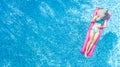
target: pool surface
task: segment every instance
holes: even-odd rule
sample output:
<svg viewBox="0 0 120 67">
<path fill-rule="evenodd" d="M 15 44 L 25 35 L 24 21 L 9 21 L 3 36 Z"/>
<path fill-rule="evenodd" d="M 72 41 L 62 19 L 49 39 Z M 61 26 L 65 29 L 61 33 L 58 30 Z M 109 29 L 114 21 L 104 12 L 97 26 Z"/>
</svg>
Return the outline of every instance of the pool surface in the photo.
<svg viewBox="0 0 120 67">
<path fill-rule="evenodd" d="M 120 67 L 120 15 L 119 17 L 120 11 L 120 0 L 68 0 L 0 0 L 0 67 Z M 87 29 L 90 23 L 90 20 L 96 7 L 99 7 L 107 8 L 111 13 L 112 11 L 112 16 L 108 23 L 106 28 L 105 28 L 101 38 L 100 39 L 91 58 L 85 58 L 80 52 L 81 49 L 86 35 Z"/>
</svg>

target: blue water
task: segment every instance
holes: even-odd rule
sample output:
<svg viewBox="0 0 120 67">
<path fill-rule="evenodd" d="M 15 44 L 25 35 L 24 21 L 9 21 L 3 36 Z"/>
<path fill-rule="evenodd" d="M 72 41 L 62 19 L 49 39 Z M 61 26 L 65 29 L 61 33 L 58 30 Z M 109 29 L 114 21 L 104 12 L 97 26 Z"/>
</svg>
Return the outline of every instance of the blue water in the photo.
<svg viewBox="0 0 120 67">
<path fill-rule="evenodd" d="M 120 67 L 120 19 L 120 15 L 119 17 L 120 11 L 120 0 L 104 0 L 106 1 L 100 0 L 0 0 L 0 67 Z M 107 28 L 105 28 L 103 33 L 102 36 L 99 41 L 92 57 L 90 58 L 85 58 L 80 52 L 83 43 L 86 35 L 87 29 L 90 23 L 90 20 L 94 11 L 97 6 L 101 7 L 106 8 L 111 12 L 112 12 L 112 16 L 110 20 L 107 25 Z"/>
</svg>

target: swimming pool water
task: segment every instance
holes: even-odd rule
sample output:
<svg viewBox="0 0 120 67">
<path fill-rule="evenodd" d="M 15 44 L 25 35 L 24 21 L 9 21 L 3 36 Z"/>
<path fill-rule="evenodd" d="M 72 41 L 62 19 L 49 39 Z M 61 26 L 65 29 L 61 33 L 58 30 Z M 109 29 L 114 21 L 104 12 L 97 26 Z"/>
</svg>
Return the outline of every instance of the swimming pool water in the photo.
<svg viewBox="0 0 120 67">
<path fill-rule="evenodd" d="M 0 0 L 0 67 L 120 67 L 120 18 L 119 14 L 120 12 L 120 1 L 118 0 L 88 0 Z M 83 43 L 86 35 L 87 29 L 88 25 L 89 26 L 90 22 L 89 22 L 96 7 L 99 7 L 107 8 L 111 13 L 112 11 L 112 16 L 110 20 L 107 25 L 107 28 L 105 28 L 103 33 L 102 36 L 99 41 L 92 57 L 90 58 L 85 58 L 80 52 Z"/>
</svg>

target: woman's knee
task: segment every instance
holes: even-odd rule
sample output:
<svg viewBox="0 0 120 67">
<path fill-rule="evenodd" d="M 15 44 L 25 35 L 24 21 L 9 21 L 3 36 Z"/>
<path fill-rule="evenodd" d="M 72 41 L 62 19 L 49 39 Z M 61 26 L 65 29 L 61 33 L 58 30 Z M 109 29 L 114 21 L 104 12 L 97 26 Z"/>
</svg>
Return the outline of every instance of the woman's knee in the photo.
<svg viewBox="0 0 120 67">
<path fill-rule="evenodd" d="M 96 34 L 91 43 L 94 44 L 96 41 L 99 35 L 99 34 L 100 33 Z"/>
<path fill-rule="evenodd" d="M 96 40 L 97 39 L 93 39 L 91 43 L 92 44 L 94 44 Z"/>
<path fill-rule="evenodd" d="M 92 42 L 93 39 L 90 39 L 89 42 L 89 43 L 93 43 Z"/>
</svg>

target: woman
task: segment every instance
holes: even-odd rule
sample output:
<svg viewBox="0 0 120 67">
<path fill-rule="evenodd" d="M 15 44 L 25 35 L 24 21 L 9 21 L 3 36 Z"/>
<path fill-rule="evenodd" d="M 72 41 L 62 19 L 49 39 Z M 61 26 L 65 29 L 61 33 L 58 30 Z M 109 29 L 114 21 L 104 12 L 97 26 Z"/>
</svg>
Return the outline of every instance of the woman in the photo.
<svg viewBox="0 0 120 67">
<path fill-rule="evenodd" d="M 85 57 L 87 57 L 87 55 L 90 50 L 98 37 L 100 33 L 99 33 L 101 28 L 105 28 L 107 24 L 107 22 L 106 18 L 107 18 L 109 14 L 108 15 L 108 10 L 101 8 L 98 10 L 98 15 L 97 16 L 93 16 L 95 17 L 90 21 L 93 22 L 94 22 L 94 26 L 91 28 L 90 33 L 90 40 L 88 41 L 87 46 L 85 52 Z"/>
</svg>

